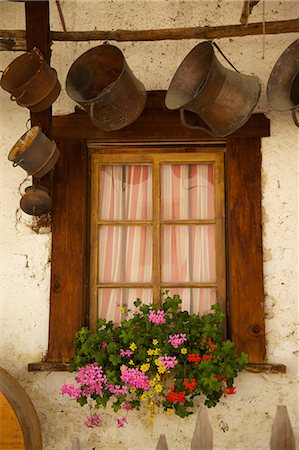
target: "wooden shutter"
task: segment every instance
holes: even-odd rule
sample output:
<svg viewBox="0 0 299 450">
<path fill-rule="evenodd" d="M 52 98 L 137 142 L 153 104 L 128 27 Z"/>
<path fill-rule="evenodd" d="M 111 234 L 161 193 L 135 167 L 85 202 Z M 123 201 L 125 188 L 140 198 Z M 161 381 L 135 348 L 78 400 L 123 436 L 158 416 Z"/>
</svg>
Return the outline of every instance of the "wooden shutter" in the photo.
<svg viewBox="0 0 299 450">
<path fill-rule="evenodd" d="M 53 197 L 54 209 L 52 213 L 52 238 L 50 312 L 49 337 L 48 353 L 46 358 L 46 362 L 64 362 L 70 360 L 73 354 L 73 341 L 75 332 L 84 325 L 86 313 L 85 309 L 86 271 L 88 267 L 86 255 L 87 250 L 86 237 L 87 219 L 86 215 L 87 207 L 87 149 L 84 141 L 76 140 L 61 140 L 57 142 L 62 156 L 55 167 L 53 185 Z"/>
<path fill-rule="evenodd" d="M 235 138 L 228 140 L 226 160 L 227 200 L 227 238 L 228 260 L 227 272 L 228 276 L 227 291 L 229 302 L 229 311 L 228 311 L 231 336 L 239 351 L 244 351 L 248 353 L 252 363 L 260 363 L 264 361 L 265 351 L 264 305 L 263 276 L 262 233 L 261 190 L 261 165 L 260 138 Z"/>
</svg>

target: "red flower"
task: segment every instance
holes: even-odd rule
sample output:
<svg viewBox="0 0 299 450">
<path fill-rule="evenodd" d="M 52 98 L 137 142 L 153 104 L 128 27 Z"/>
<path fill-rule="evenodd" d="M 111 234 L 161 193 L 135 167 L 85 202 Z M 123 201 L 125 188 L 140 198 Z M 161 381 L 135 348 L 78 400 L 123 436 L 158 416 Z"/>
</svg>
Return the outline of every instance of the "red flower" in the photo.
<svg viewBox="0 0 299 450">
<path fill-rule="evenodd" d="M 203 355 L 202 358 L 204 360 L 208 360 L 212 358 L 212 355 Z"/>
<path fill-rule="evenodd" d="M 194 354 L 188 354 L 188 361 L 191 362 L 195 362 L 197 365 L 201 360 L 201 359 L 198 353 Z"/>
<path fill-rule="evenodd" d="M 178 401 L 180 403 L 184 403 L 185 401 L 185 396 L 186 392 L 184 391 L 180 392 L 177 393 L 173 392 L 172 392 L 167 395 L 166 398 L 167 401 L 172 402 Z"/>
<path fill-rule="evenodd" d="M 191 381 L 190 383 L 186 377 L 184 380 L 184 384 L 186 388 L 192 391 L 194 390 L 197 384 L 197 383 L 194 377 Z"/>
<path fill-rule="evenodd" d="M 234 386 L 230 387 L 227 387 L 226 390 L 226 394 L 231 395 L 236 393 L 236 387 Z"/>
</svg>

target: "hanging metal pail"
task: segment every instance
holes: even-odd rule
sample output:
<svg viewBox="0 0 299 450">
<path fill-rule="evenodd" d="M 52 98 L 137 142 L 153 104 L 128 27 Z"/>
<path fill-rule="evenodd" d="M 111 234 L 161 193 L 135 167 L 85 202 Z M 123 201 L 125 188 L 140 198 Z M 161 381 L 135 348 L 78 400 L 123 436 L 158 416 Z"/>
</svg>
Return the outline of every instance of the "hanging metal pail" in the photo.
<svg viewBox="0 0 299 450">
<path fill-rule="evenodd" d="M 104 131 L 118 130 L 133 123 L 140 115 L 144 108 L 146 100 L 146 92 L 142 83 L 135 77 L 127 64 L 121 51 L 117 47 L 110 45 L 104 44 L 89 50 L 79 57 L 72 65 L 68 73 L 66 81 L 66 91 L 70 98 L 81 105 L 88 113 L 94 125 Z"/>
<path fill-rule="evenodd" d="M 1 78 L 0 83 L 1 87 L 11 94 L 11 100 L 16 102 L 18 105 L 26 107 L 34 112 L 39 112 L 44 110 L 51 106 L 59 95 L 61 90 L 61 86 L 57 78 L 57 73 L 55 69 L 49 67 L 44 58 L 41 52 L 38 48 L 34 49 L 16 58 L 5 70 Z"/>
<path fill-rule="evenodd" d="M 166 107 L 172 110 L 180 109 L 182 123 L 185 127 L 195 129 L 202 129 L 217 137 L 224 137 L 234 132 L 247 122 L 253 111 L 259 99 L 261 88 L 258 78 L 254 76 L 244 75 L 228 69 L 219 63 L 215 55 L 212 43 L 207 41 L 197 45 L 185 58 L 177 70 L 168 89 L 165 100 Z M 185 110 L 194 112 L 207 124 L 208 128 L 189 125 L 185 118 Z"/>
<path fill-rule="evenodd" d="M 40 127 L 36 126 L 27 131 L 15 144 L 8 155 L 8 159 L 14 162 L 14 166 L 20 165 L 28 174 L 40 179 L 53 168 L 59 157 L 60 153 L 55 142 L 50 141 L 46 135 L 42 131 Z"/>
<path fill-rule="evenodd" d="M 280 111 L 292 111 L 293 119 L 298 127 L 295 111 L 299 109 L 299 39 L 298 39 L 290 45 L 281 55 L 271 71 L 267 86 L 267 96 L 268 102 L 273 109 Z"/>
<path fill-rule="evenodd" d="M 20 201 L 20 206 L 23 211 L 29 215 L 38 216 L 45 214 L 47 214 L 51 211 L 52 207 L 52 201 L 49 194 L 49 190 L 45 187 L 41 185 L 34 185 L 32 186 L 26 187 L 25 192 Z"/>
</svg>

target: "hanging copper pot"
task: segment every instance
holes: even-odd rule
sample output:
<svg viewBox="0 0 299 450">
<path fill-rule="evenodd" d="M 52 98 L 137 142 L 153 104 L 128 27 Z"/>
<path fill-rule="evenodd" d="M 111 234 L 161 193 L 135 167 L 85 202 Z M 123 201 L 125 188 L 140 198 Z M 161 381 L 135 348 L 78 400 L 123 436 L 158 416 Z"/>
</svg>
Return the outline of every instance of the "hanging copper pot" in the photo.
<svg viewBox="0 0 299 450">
<path fill-rule="evenodd" d="M 142 83 L 135 77 L 127 64 L 121 51 L 117 47 L 110 45 L 104 44 L 89 50 L 79 57 L 72 65 L 68 73 L 66 81 L 66 91 L 70 98 L 81 105 L 88 113 L 94 125 L 104 131 L 109 131 L 118 130 L 131 124 L 139 117 L 144 108 L 146 100 L 146 92 Z"/>
<path fill-rule="evenodd" d="M 59 95 L 61 90 L 61 86 L 57 78 L 57 73 L 55 69 L 49 67 L 44 58 L 39 48 L 35 48 L 16 58 L 4 71 L 0 83 L 1 87 L 11 94 L 11 100 L 16 102 L 18 105 L 26 107 L 34 112 L 39 112 L 44 110 L 51 106 Z"/>
<path fill-rule="evenodd" d="M 170 109 L 180 109 L 182 126 L 193 129 L 202 129 L 217 137 L 224 137 L 234 132 L 247 122 L 260 96 L 261 88 L 258 78 L 254 76 L 245 75 L 227 68 L 222 65 L 215 56 L 213 45 L 210 41 L 197 44 L 185 58 L 177 70 L 168 89 L 165 100 L 166 107 Z M 207 127 L 201 127 L 190 125 L 185 120 L 185 109 L 194 112 L 206 123 Z"/>
<path fill-rule="evenodd" d="M 41 185 L 34 185 L 26 188 L 25 193 L 22 197 L 20 201 L 20 206 L 23 211 L 29 215 L 38 216 L 45 214 L 47 214 L 51 211 L 52 207 L 52 201 L 49 195 L 49 190 L 45 187 Z"/>
<path fill-rule="evenodd" d="M 299 39 L 297 39 L 282 53 L 272 70 L 267 85 L 267 98 L 270 105 L 273 109 L 280 111 L 292 111 L 293 120 L 298 127 L 299 123 L 294 112 L 299 109 Z"/>
<path fill-rule="evenodd" d="M 18 165 L 28 172 L 28 174 L 38 178 L 42 177 L 52 169 L 56 163 L 60 155 L 60 153 L 55 142 L 50 141 L 47 136 L 43 133 L 41 127 L 35 126 L 27 131 L 15 144 L 8 155 L 8 159 L 13 162 L 14 167 Z"/>
</svg>

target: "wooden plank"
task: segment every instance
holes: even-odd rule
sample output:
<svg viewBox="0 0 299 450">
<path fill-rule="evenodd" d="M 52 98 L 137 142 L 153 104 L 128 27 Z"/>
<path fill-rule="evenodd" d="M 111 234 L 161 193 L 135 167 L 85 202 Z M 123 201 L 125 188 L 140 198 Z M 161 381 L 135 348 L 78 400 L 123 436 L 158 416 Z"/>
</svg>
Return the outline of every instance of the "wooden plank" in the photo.
<svg viewBox="0 0 299 450">
<path fill-rule="evenodd" d="M 213 450 L 213 430 L 208 417 L 207 410 L 205 407 L 201 407 L 198 414 L 195 428 L 191 443 L 191 450 Z"/>
<path fill-rule="evenodd" d="M 172 111 L 167 109 L 164 102 L 166 91 L 149 91 L 147 94 L 147 100 L 145 108 L 140 117 L 131 125 L 120 130 L 109 132 L 104 132 L 94 126 L 91 122 L 86 112 L 76 107 L 76 112 L 70 115 L 53 117 L 53 133 L 55 139 L 62 138 L 88 139 L 109 142 L 139 142 L 143 141 L 156 142 L 189 142 L 197 140 L 220 141 L 220 139 L 214 138 L 204 131 L 200 130 L 194 130 L 186 128 L 181 125 L 178 111 Z M 245 125 L 235 132 L 229 137 L 252 137 L 257 136 L 262 137 L 270 135 L 270 121 L 266 118 L 264 114 L 253 114 Z M 203 126 L 204 124 L 197 115 L 190 112 L 185 113 L 189 124 L 194 125 Z"/>
<path fill-rule="evenodd" d="M 270 442 L 270 450 L 295 450 L 296 446 L 294 433 L 288 414 L 287 407 L 278 405 L 277 408 L 275 419 L 273 424 L 271 437 Z"/>
<path fill-rule="evenodd" d="M 25 450 L 24 440 L 21 426 L 17 417 L 12 407 L 7 399 L 0 390 L 0 449 L 7 450 Z"/>
<path fill-rule="evenodd" d="M 50 308 L 49 344 L 46 362 L 61 362 L 68 361 L 73 355 L 73 340 L 75 332 L 84 324 L 85 316 L 84 304 L 85 292 L 85 273 L 87 269 L 86 256 L 86 229 L 87 225 L 86 214 L 87 168 L 87 150 L 84 142 L 72 140 L 58 141 L 58 146 L 62 154 L 55 168 L 53 184 L 54 188 L 53 197 L 54 208 L 52 212 L 52 260 Z"/>
<path fill-rule="evenodd" d="M 229 304 L 229 316 L 231 336 L 238 351 L 248 352 L 250 363 L 263 363 L 265 355 L 264 297 L 263 286 L 263 272 L 261 192 L 261 163 L 260 138 L 236 138 L 228 140 L 226 159 L 227 157 L 227 243 L 229 263 L 227 292 Z"/>
<path fill-rule="evenodd" d="M 163 434 L 161 434 L 159 438 L 158 444 L 157 445 L 156 450 L 168 450 L 168 446 L 166 438 L 167 437 Z"/>
<path fill-rule="evenodd" d="M 24 448 L 27 450 L 42 450 L 42 438 L 39 420 L 34 407 L 30 399 L 25 391 L 17 381 L 6 371 L 2 368 L 0 368 L 0 390 L 11 406 L 18 420 L 21 427 L 24 443 Z M 20 449 L 16 446 L 11 448 L 15 450 Z M 5 446 L 0 449 L 7 450 Z M 2 434 L 2 427 L 1 432 Z"/>
<path fill-rule="evenodd" d="M 26 23 L 26 29 L 27 51 L 29 51 L 33 48 L 36 47 L 40 49 L 47 63 L 50 64 L 50 46 L 51 42 L 50 37 L 50 30 L 49 5 L 49 1 L 25 1 Z M 51 107 L 41 112 L 30 112 L 31 126 L 39 125 L 47 136 L 52 140 L 52 109 Z"/>
<path fill-rule="evenodd" d="M 295 32 L 299 31 L 299 18 L 280 21 L 259 22 L 247 24 L 225 25 L 209 27 L 205 26 L 182 28 L 154 29 L 150 30 L 115 30 L 71 31 L 67 32 L 51 31 L 51 37 L 53 41 L 100 41 L 111 40 L 120 42 L 131 41 L 146 41 L 169 40 L 196 39 L 216 39 L 241 36 L 268 34 L 278 34 Z M 6 40 L 10 39 L 9 47 L 13 50 L 23 50 L 25 47 L 25 32 L 22 30 L 0 30 L 0 37 Z M 258 0 L 254 2 L 252 0 L 249 2 L 257 4 Z M 5 46 L 0 50 L 7 50 Z"/>
</svg>

